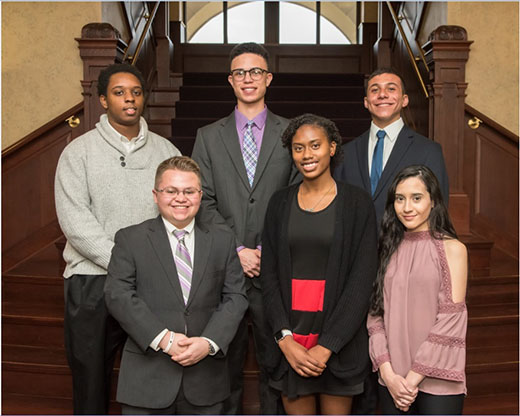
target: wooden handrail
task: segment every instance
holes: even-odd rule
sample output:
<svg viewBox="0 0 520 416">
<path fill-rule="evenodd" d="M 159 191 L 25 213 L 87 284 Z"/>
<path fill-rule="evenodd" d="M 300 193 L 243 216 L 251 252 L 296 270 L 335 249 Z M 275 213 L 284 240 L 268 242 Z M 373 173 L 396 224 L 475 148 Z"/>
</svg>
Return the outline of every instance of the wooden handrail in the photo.
<svg viewBox="0 0 520 416">
<path fill-rule="evenodd" d="M 130 65 L 135 65 L 139 56 L 141 49 L 147 34 L 152 24 L 161 1 L 157 1 L 154 6 L 151 13 L 148 17 L 144 28 L 140 35 L 139 40 L 134 53 L 131 58 Z M 128 51 L 129 53 L 130 44 L 124 54 L 123 61 L 129 58 Z M 138 24 L 139 26 L 140 20 Z"/>
<path fill-rule="evenodd" d="M 390 2 L 391 1 L 385 1 L 391 14 L 393 20 L 404 42 L 412 65 L 414 69 L 416 75 L 420 83 L 426 98 L 429 98 L 429 94 L 426 87 L 425 83 L 421 75 L 414 56 L 407 38 L 402 27 L 398 17 Z"/>
<path fill-rule="evenodd" d="M 490 118 L 469 105 L 465 103 L 465 112 L 471 115 L 479 118 L 482 122 L 484 124 L 497 131 L 500 135 L 517 145 L 519 144 L 519 136 L 515 134 L 498 123 Z"/>
<path fill-rule="evenodd" d="M 66 111 L 52 120 L 26 136 L 25 137 L 9 146 L 2 151 L 2 159 L 14 153 L 19 149 L 22 148 L 29 143 L 40 137 L 44 134 L 48 132 L 60 124 L 66 122 L 67 118 L 74 116 L 83 111 L 84 105 L 83 101 L 71 108 Z"/>
</svg>

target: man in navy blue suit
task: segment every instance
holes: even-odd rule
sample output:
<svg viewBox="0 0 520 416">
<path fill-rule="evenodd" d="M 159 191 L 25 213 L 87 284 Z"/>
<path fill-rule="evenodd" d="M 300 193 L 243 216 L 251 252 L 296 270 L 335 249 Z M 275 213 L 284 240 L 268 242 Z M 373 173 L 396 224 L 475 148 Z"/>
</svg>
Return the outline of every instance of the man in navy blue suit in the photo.
<svg viewBox="0 0 520 416">
<path fill-rule="evenodd" d="M 421 135 L 404 125 L 400 111 L 409 104 L 402 78 L 393 69 L 382 68 L 373 72 L 368 79 L 364 104 L 372 118 L 370 129 L 354 140 L 344 145 L 344 159 L 342 164 L 337 167 L 334 175 L 336 179 L 359 187 L 371 194 L 375 206 L 378 228 L 380 228 L 390 185 L 398 172 L 407 166 L 420 164 L 428 166 L 436 174 L 446 205 L 449 200 L 449 184 L 442 150 L 439 144 Z M 372 373 L 365 379 L 364 393 L 353 398 L 352 414 L 375 414 L 377 407 L 377 373 Z"/>
<path fill-rule="evenodd" d="M 345 160 L 336 170 L 334 175 L 336 179 L 358 186 L 371 194 L 374 202 L 379 227 L 383 215 L 388 189 L 395 176 L 399 171 L 407 166 L 421 164 L 428 166 L 435 173 L 440 184 L 444 199 L 447 205 L 449 198 L 449 184 L 442 150 L 439 144 L 417 133 L 404 125 L 401 115 L 401 109 L 408 105 L 409 99 L 405 92 L 404 84 L 401 76 L 391 69 L 382 68 L 375 71 L 369 76 L 364 104 L 370 113 L 372 118 L 371 128 L 354 140 L 344 145 Z"/>
</svg>

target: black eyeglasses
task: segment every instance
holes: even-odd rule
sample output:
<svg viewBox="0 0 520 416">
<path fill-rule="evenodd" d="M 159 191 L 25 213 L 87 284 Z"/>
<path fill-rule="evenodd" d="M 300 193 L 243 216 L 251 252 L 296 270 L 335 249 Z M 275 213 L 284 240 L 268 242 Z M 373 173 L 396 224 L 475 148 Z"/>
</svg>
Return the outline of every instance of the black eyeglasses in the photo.
<svg viewBox="0 0 520 416">
<path fill-rule="evenodd" d="M 239 81 L 241 81 L 245 79 L 246 73 L 250 73 L 249 74 L 252 80 L 256 81 L 260 80 L 263 76 L 264 73 L 270 72 L 262 68 L 254 67 L 248 70 L 247 70 L 240 68 L 232 70 L 230 73 L 234 80 Z"/>
</svg>

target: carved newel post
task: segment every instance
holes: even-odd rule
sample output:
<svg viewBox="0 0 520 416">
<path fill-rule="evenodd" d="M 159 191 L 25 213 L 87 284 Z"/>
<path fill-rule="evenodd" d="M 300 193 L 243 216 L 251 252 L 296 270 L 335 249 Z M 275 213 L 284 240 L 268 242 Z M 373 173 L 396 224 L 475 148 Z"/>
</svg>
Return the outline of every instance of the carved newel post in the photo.
<svg viewBox="0 0 520 416">
<path fill-rule="evenodd" d="M 81 82 L 83 88 L 84 104 L 84 131 L 92 130 L 99 119 L 100 115 L 104 113 L 104 109 L 101 107 L 97 93 L 97 79 L 101 70 L 116 62 L 121 62 L 123 57 L 126 46 L 119 33 L 113 26 L 107 23 L 90 23 L 82 27 L 81 38 L 75 38 L 79 45 L 80 55 L 83 62 L 83 79 Z"/>
<path fill-rule="evenodd" d="M 442 145 L 443 152 L 450 181 L 450 211 L 455 227 L 459 233 L 465 234 L 469 233 L 469 198 L 463 191 L 464 153 L 464 108 L 467 84 L 465 77 L 465 69 L 472 41 L 467 41 L 467 32 L 462 26 L 440 26 L 431 33 L 428 41 L 423 47 L 430 72 L 429 137 Z"/>
</svg>

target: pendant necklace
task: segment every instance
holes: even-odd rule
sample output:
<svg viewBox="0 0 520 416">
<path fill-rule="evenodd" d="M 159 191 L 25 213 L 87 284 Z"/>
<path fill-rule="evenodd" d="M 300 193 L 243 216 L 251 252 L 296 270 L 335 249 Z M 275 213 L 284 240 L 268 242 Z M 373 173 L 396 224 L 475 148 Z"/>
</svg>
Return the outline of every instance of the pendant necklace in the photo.
<svg viewBox="0 0 520 416">
<path fill-rule="evenodd" d="M 336 182 L 334 180 L 333 183 L 330 188 L 326 191 L 318 201 L 312 208 L 308 209 L 303 206 L 303 197 L 301 197 L 302 201 L 302 207 L 304 210 L 305 211 L 310 212 L 314 212 L 314 211 L 316 208 L 324 198 L 330 191 L 332 188 L 332 187 L 336 186 Z"/>
</svg>

